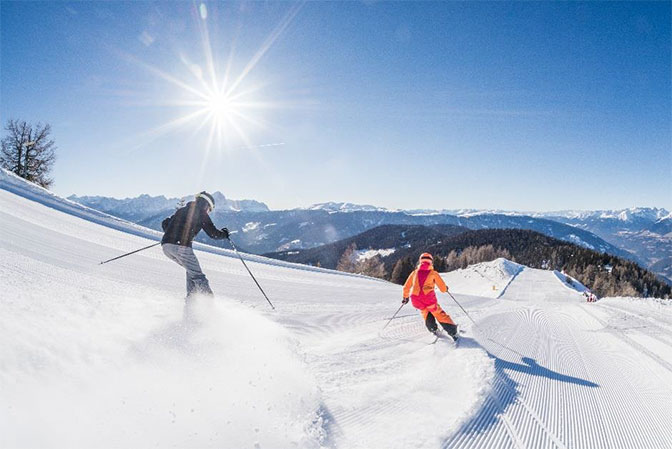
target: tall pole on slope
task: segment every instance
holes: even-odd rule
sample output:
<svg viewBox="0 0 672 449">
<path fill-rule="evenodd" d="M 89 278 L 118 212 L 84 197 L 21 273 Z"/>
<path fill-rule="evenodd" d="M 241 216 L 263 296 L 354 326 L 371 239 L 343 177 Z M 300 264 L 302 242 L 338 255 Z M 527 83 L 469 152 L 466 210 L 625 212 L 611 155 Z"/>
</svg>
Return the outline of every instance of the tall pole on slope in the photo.
<svg viewBox="0 0 672 449">
<path fill-rule="evenodd" d="M 257 286 L 269 304 L 274 311 L 276 309 L 275 308 L 266 294 L 260 285 L 255 277 L 252 273 L 244 260 L 240 254 L 237 250 L 236 246 L 230 238 L 228 238 L 229 242 L 231 245 L 234 251 L 238 256 Z"/>
<path fill-rule="evenodd" d="M 136 253 L 153 247 L 159 245 L 160 245 L 161 241 L 157 243 L 153 244 L 136 250 L 107 260 L 99 263 L 99 265 L 100 265 L 119 259 Z"/>
</svg>

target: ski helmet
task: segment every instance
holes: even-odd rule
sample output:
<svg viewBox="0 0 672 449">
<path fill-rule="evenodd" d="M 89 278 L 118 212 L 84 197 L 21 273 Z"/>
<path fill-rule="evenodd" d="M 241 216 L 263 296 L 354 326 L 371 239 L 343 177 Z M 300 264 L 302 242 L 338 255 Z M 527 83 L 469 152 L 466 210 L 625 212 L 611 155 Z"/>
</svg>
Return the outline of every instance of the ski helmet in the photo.
<svg viewBox="0 0 672 449">
<path fill-rule="evenodd" d="M 203 198 L 208 204 L 210 208 L 210 210 L 214 210 L 215 206 L 215 204 L 214 197 L 210 194 L 205 191 L 203 191 L 196 195 L 196 199 L 201 198 Z"/>
<path fill-rule="evenodd" d="M 433 256 L 429 253 L 424 253 L 420 256 L 419 261 L 419 262 L 428 261 L 431 263 L 432 261 L 433 263 Z"/>
</svg>

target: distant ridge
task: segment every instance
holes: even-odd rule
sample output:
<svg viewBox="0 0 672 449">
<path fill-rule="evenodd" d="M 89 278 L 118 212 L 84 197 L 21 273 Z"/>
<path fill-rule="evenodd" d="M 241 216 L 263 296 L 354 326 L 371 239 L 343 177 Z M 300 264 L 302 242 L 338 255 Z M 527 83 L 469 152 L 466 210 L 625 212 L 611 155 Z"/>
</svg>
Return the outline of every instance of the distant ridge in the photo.
<svg viewBox="0 0 672 449">
<path fill-rule="evenodd" d="M 195 195 L 188 195 L 178 198 L 167 198 L 163 196 L 151 196 L 147 194 L 143 194 L 136 197 L 120 199 L 102 196 L 84 196 L 70 195 L 68 199 L 79 203 L 131 221 L 140 221 L 152 215 L 175 208 L 181 202 L 187 202 L 193 199 Z M 217 210 L 261 212 L 269 211 L 268 205 L 254 200 L 232 200 L 227 198 L 220 191 L 213 193 Z"/>
<path fill-rule="evenodd" d="M 483 261 L 489 257 L 506 257 L 518 263 L 534 268 L 564 270 L 570 275 L 602 296 L 642 296 L 669 297 L 672 292 L 671 286 L 656 278 L 654 274 L 627 260 L 546 236 L 538 232 L 518 229 L 491 229 L 471 230 L 451 225 L 423 226 L 386 225 L 377 227 L 350 238 L 315 248 L 267 253 L 266 256 L 290 262 L 306 264 L 332 269 L 341 268 L 338 263 L 353 244 L 356 248 L 355 261 L 377 257 L 381 267 L 371 273 L 385 272 L 384 277 L 395 282 L 403 282 L 422 252 L 429 252 L 434 255 L 436 270 L 445 271 Z M 401 276 L 394 274 L 401 269 L 406 274 Z M 362 265 L 362 270 L 369 269 Z"/>
<path fill-rule="evenodd" d="M 445 210 L 396 210 L 370 205 L 345 202 L 327 202 L 290 210 L 270 210 L 266 204 L 253 200 L 230 200 L 220 192 L 214 192 L 217 206 L 212 218 L 234 231 L 244 248 L 258 254 L 277 251 L 303 249 L 329 244 L 355 235 L 380 225 L 390 224 L 431 226 L 437 224 L 459 226 L 475 230 L 500 228 L 527 229 L 588 248 L 636 261 L 667 278 L 672 277 L 672 218 L 666 209 L 638 207 L 626 209 L 587 211 L 571 210 L 551 212 L 525 212 L 473 209 Z M 100 211 L 159 231 L 161 221 L 172 212 L 181 200 L 189 201 L 192 197 L 172 198 L 144 194 L 134 198 L 119 199 L 100 196 L 70 196 L 69 199 Z M 201 241 L 215 245 L 222 244 L 199 235 Z"/>
</svg>

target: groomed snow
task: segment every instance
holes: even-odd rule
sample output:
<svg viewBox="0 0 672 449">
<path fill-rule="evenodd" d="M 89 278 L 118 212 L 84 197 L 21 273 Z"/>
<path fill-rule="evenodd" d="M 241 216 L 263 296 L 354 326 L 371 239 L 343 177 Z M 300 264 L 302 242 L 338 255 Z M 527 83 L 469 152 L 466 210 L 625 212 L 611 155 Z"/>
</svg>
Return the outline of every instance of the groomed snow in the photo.
<svg viewBox="0 0 672 449">
<path fill-rule="evenodd" d="M 383 331 L 386 321 L 400 305 L 401 287 L 386 282 L 245 255 L 251 268 L 278 308 L 272 313 L 238 259 L 231 252 L 199 245 L 196 251 L 217 295 L 184 308 L 184 272 L 155 248 L 100 267 L 97 262 L 154 242 L 157 234 L 69 203 L 0 171 L 0 447 L 79 447 L 356 448 L 596 448 L 672 448 L 672 382 L 672 315 L 669 301 L 611 297 L 587 304 L 578 284 L 570 287 L 558 273 L 521 266 L 502 259 L 442 275 L 469 317 L 445 294 L 438 300 L 464 331 L 458 350 L 442 339 L 433 345 L 417 311 L 407 304 Z"/>
<path fill-rule="evenodd" d="M 441 274 L 452 292 L 458 294 L 496 298 L 500 297 L 514 277 L 523 269 L 522 265 L 515 263 L 503 258 L 499 258 L 493 261 L 481 263 L 473 265 L 467 268 Z"/>
<path fill-rule="evenodd" d="M 650 305 L 637 309 L 635 316 L 628 316 L 623 308 L 632 307 L 633 300 L 607 299 L 587 304 L 579 290 L 568 286 L 554 272 L 523 267 L 499 298 L 490 303 L 487 311 L 472 311 L 481 332 L 479 341 L 495 360 L 494 390 L 478 413 L 446 442 L 444 447 L 457 448 L 652 448 L 672 448 L 672 430 L 666 421 L 672 410 L 672 387 L 669 380 L 672 369 L 672 328 L 664 322 L 651 322 L 652 310 L 661 302 L 654 300 L 639 300 Z"/>
<path fill-rule="evenodd" d="M 3 286 L 0 306 L 0 447 L 122 447 L 315 448 L 324 447 L 373 448 L 437 447 L 473 414 L 487 397 L 494 374 L 493 362 L 476 343 L 458 351 L 443 342 L 428 346 L 427 334 L 417 313 L 407 313 L 388 327 L 392 334 L 381 336 L 379 331 L 400 302 L 400 287 L 386 282 L 247 256 L 248 264 L 279 310 L 272 312 L 238 259 L 223 249 L 197 253 L 217 295 L 214 299 L 201 298 L 187 310 L 184 305 L 184 270 L 165 258 L 158 247 L 100 266 L 98 262 L 154 242 L 138 235 L 147 231 L 66 202 L 8 176 L 0 180 L 0 280 Z M 8 177 L 14 185 L 11 192 L 4 188 Z M 129 225 L 134 234 L 120 231 Z M 115 227 L 103 226 L 108 219 Z"/>
</svg>

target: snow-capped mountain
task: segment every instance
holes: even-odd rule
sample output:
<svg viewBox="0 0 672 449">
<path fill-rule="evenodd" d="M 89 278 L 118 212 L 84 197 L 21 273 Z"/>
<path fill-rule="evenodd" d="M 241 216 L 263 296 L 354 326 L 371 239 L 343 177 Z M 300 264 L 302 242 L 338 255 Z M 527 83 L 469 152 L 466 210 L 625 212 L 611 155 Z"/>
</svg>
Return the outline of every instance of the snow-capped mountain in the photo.
<svg viewBox="0 0 672 449">
<path fill-rule="evenodd" d="M 492 213 L 455 215 L 437 213 L 415 214 L 347 203 L 325 203 L 319 207 L 281 211 L 271 211 L 262 203 L 251 201 L 236 202 L 226 199 L 221 193 L 215 192 L 217 206 L 212 215 L 214 223 L 227 226 L 231 231 L 239 233 L 240 242 L 247 250 L 260 254 L 270 252 L 315 247 L 347 238 L 384 224 L 454 225 L 474 229 L 501 228 L 530 229 L 558 239 L 570 241 L 585 247 L 632 259 L 632 254 L 611 245 L 590 232 L 550 220 L 520 215 L 501 215 Z M 135 222 L 159 231 L 161 221 L 172 213 L 179 199 L 143 196 L 132 199 L 120 200 L 96 197 L 71 197 L 69 198 L 106 213 Z M 214 242 L 206 236 L 198 236 L 199 240 L 220 246 L 222 242 Z M 358 210 L 359 207 L 374 210 Z"/>
<path fill-rule="evenodd" d="M 211 215 L 215 223 L 221 223 L 234 232 L 238 232 L 241 243 L 247 250 L 260 254 L 277 251 L 310 248 L 338 241 L 361 233 L 369 229 L 388 224 L 409 225 L 415 224 L 428 226 L 445 224 L 465 227 L 471 229 L 506 228 L 533 230 L 557 239 L 569 241 L 588 248 L 626 258 L 633 258 L 633 255 L 610 244 L 590 232 L 564 224 L 545 219 L 521 216 L 487 215 L 480 215 L 469 217 L 457 217 L 450 215 L 411 215 L 401 212 L 360 211 L 343 213 L 320 210 L 301 210 L 256 212 L 237 212 L 221 211 L 216 209 Z M 159 231 L 163 215 L 157 215 L 137 223 Z M 211 244 L 219 244 L 205 236 L 199 238 Z"/>
<path fill-rule="evenodd" d="M 326 202 L 324 203 L 320 203 L 314 204 L 306 208 L 297 208 L 300 210 L 321 210 L 331 212 L 342 212 L 346 213 L 351 212 L 395 212 L 399 211 L 370 205 L 363 205 L 346 202 Z"/>
<path fill-rule="evenodd" d="M 531 214 L 535 216 L 550 217 L 558 217 L 568 219 L 584 220 L 591 219 L 601 219 L 608 220 L 612 219 L 625 222 L 642 220 L 654 222 L 661 219 L 670 217 L 670 212 L 663 208 L 632 207 L 632 208 L 613 210 L 598 210 L 594 211 L 578 210 L 571 210 L 542 212 Z"/>
<path fill-rule="evenodd" d="M 657 221 L 651 226 L 647 229 L 650 231 L 657 234 L 672 238 L 672 216 L 668 216 Z"/>
<path fill-rule="evenodd" d="M 133 222 L 142 220 L 146 216 L 155 214 L 175 207 L 179 199 L 173 198 L 169 199 L 164 196 L 152 196 L 143 194 L 137 197 L 131 198 L 119 199 L 101 196 L 81 196 L 71 195 L 68 199 L 86 206 Z"/>
<path fill-rule="evenodd" d="M 118 217 L 137 222 L 159 213 L 174 209 L 181 202 L 187 202 L 192 200 L 194 196 L 189 195 L 178 198 L 167 198 L 163 196 L 152 196 L 143 194 L 137 197 L 121 199 L 102 196 L 83 196 L 71 195 L 68 199 Z M 252 200 L 232 200 L 225 197 L 221 192 L 217 191 L 213 193 L 217 210 L 263 212 L 269 210 L 266 204 Z"/>
<path fill-rule="evenodd" d="M 568 210 L 541 212 L 533 211 L 521 211 L 497 209 L 475 209 L 471 208 L 455 209 L 412 209 L 406 210 L 385 208 L 372 205 L 362 205 L 344 202 L 327 202 L 312 205 L 308 207 L 296 209 L 311 210 L 323 210 L 334 212 L 378 211 L 383 212 L 402 212 L 412 215 L 452 215 L 460 217 L 467 217 L 483 215 L 530 216 L 530 217 L 580 221 L 591 220 L 617 220 L 621 222 L 631 223 L 636 226 L 642 223 L 650 223 L 672 218 L 672 213 L 663 208 L 657 208 L 635 207 L 626 209 L 610 210 Z"/>
<path fill-rule="evenodd" d="M 443 209 L 439 210 L 431 209 L 426 209 L 404 210 L 410 214 L 448 214 L 462 217 L 466 217 L 478 215 L 490 215 L 492 214 L 514 216 L 526 216 L 555 219 L 578 220 L 600 219 L 605 220 L 617 220 L 623 222 L 655 222 L 664 219 L 668 219 L 672 218 L 672 213 L 663 208 L 656 208 L 634 207 L 633 208 L 613 210 L 567 210 L 542 212 L 534 211 L 525 211 L 494 209 L 473 209 L 469 208 L 457 209 Z"/>
<path fill-rule="evenodd" d="M 607 211 L 568 211 L 535 213 L 474 209 L 438 210 L 395 210 L 369 205 L 362 205 L 345 202 L 328 202 L 286 211 L 272 211 L 263 203 L 252 200 L 230 200 L 220 192 L 215 192 L 216 208 L 213 215 L 216 223 L 221 223 L 241 235 L 241 242 L 247 250 L 260 254 L 269 252 L 316 247 L 350 237 L 382 224 L 416 224 L 425 225 L 448 224 L 466 227 L 470 229 L 509 228 L 533 230 L 555 238 L 572 242 L 588 248 L 635 260 L 669 278 L 672 268 L 665 262 L 672 259 L 672 236 L 666 235 L 672 232 L 672 218 L 667 210 L 659 208 L 636 208 Z M 133 198 L 119 199 L 96 196 L 73 196 L 70 199 L 103 212 L 159 230 L 161 221 L 172 212 L 181 200 L 190 200 L 192 196 L 177 198 L 143 195 Z M 202 236 L 200 240 L 213 243 L 209 238 Z"/>
<path fill-rule="evenodd" d="M 444 209 L 440 210 L 424 209 L 399 211 L 417 217 L 435 217 L 448 215 L 468 220 L 478 225 L 458 222 L 452 223 L 476 229 L 483 227 L 489 228 L 501 226 L 527 229 L 520 223 L 527 217 L 531 220 L 551 221 L 568 225 L 591 233 L 623 251 L 618 255 L 631 258 L 638 261 L 655 272 L 669 279 L 672 273 L 672 214 L 664 208 L 633 207 L 625 209 L 611 210 L 570 210 L 543 212 L 510 211 L 494 209 Z M 594 249 L 610 251 L 591 244 L 577 235 L 567 233 L 560 237 L 556 230 L 552 231 L 535 224 L 536 228 L 529 228 L 553 237 L 564 239 Z M 392 211 L 372 206 L 347 205 L 348 212 L 371 210 Z M 337 206 L 327 210 L 337 211 Z"/>
<path fill-rule="evenodd" d="M 669 279 L 672 272 L 672 267 L 669 263 L 672 259 L 672 218 L 666 209 L 658 208 L 631 208 L 631 209 L 600 211 L 576 211 L 550 212 L 542 214 L 545 218 L 570 225 L 590 232 L 610 243 L 634 254 L 646 266 Z"/>
</svg>

